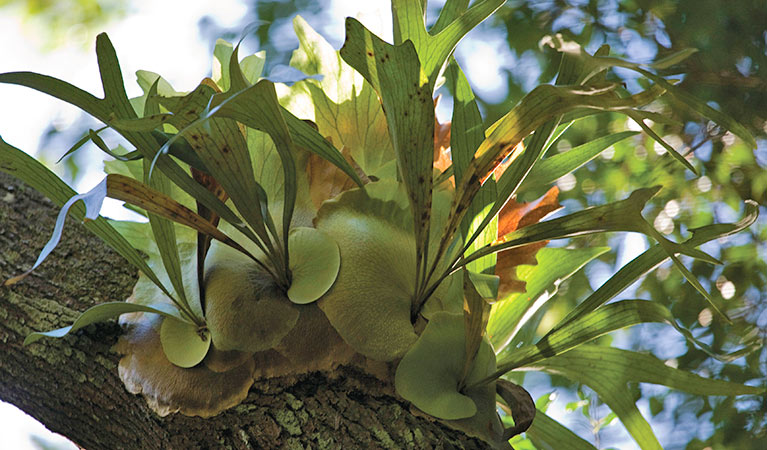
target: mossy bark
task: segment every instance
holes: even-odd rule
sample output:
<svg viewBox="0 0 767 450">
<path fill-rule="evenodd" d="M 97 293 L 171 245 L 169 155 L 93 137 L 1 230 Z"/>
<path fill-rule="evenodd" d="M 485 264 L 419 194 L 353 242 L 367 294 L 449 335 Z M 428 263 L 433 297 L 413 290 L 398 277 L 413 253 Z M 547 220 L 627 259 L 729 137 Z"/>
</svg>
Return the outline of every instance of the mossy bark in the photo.
<svg viewBox="0 0 767 450">
<path fill-rule="evenodd" d="M 482 443 L 412 412 L 408 404 L 394 397 L 378 380 L 352 368 L 341 368 L 333 373 L 319 373 L 257 381 L 242 404 L 210 419 L 172 415 L 162 418 L 150 410 L 142 398 L 128 393 L 117 375 L 118 355 L 111 351 L 121 330 L 114 322 L 91 326 L 73 336 L 58 340 L 47 339 L 26 347 L 21 345 L 27 333 L 63 326 L 72 322 L 78 313 L 99 302 L 122 300 L 128 297 L 137 277 L 133 268 L 73 220 L 68 220 L 61 244 L 41 267 L 23 281 L 11 287 L 0 287 L 0 398 L 17 406 L 49 427 L 87 449 L 116 448 L 134 449 L 187 448 L 485 448 Z M 23 272 L 31 266 L 50 235 L 58 209 L 51 202 L 13 178 L 0 172 L 0 280 Z"/>
</svg>

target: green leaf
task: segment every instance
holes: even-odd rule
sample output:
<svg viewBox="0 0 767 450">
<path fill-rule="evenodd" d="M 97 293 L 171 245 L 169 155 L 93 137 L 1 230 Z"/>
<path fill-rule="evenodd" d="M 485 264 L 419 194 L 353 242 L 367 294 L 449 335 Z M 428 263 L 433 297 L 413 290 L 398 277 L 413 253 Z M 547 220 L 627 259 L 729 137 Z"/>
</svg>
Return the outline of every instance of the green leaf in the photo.
<svg viewBox="0 0 767 450">
<path fill-rule="evenodd" d="M 90 140 L 93 140 L 93 135 L 98 136 L 98 133 L 109 127 L 105 126 L 95 131 L 91 129 L 82 137 L 65 152 L 56 162 L 57 164 L 65 158 L 79 149 Z"/>
<path fill-rule="evenodd" d="M 566 42 L 561 35 L 549 36 L 543 43 L 559 51 L 580 59 L 592 69 L 592 74 L 610 67 L 621 67 L 636 71 L 659 85 L 664 89 L 681 104 L 709 119 L 740 137 L 751 149 L 756 148 L 756 143 L 750 132 L 739 123 L 727 115 L 710 107 L 704 102 L 676 87 L 663 78 L 650 72 L 642 67 L 662 69 L 679 62 L 694 53 L 694 49 L 685 49 L 653 64 L 644 65 L 628 62 L 617 58 L 602 56 L 592 56 L 585 52 L 576 42 Z"/>
<path fill-rule="evenodd" d="M 625 113 L 635 121 L 644 132 L 666 149 L 669 154 L 675 159 L 691 171 L 696 175 L 700 175 L 699 171 L 683 156 L 679 153 L 669 144 L 659 136 L 645 123 L 643 118 L 639 114 L 635 114 L 632 110 Z"/>
<path fill-rule="evenodd" d="M 456 193 L 450 215 L 451 219 L 444 231 L 441 248 L 451 239 L 483 181 L 489 178 L 495 168 L 507 157 L 515 158 L 498 183 L 498 200 L 483 221 L 488 223 L 500 210 L 505 201 L 512 196 L 533 165 L 537 162 L 549 136 L 555 129 L 556 123 L 563 114 L 574 109 L 586 107 L 604 110 L 618 110 L 648 103 L 664 92 L 654 88 L 627 98 L 617 98 L 613 91 L 616 86 L 598 87 L 540 85 L 524 97 L 519 104 L 487 130 L 488 135 L 476 152 L 461 180 L 456 180 Z M 508 155 L 528 134 L 541 128 L 533 137 L 533 142 L 529 148 L 516 155 Z M 472 242 L 474 236 L 467 241 Z M 484 229 L 481 225 L 477 229 Z"/>
<path fill-rule="evenodd" d="M 660 245 L 655 245 L 624 266 L 597 290 L 567 315 L 550 333 L 606 303 L 616 295 L 621 292 L 641 277 L 665 261 L 669 256 Z M 740 221 L 730 224 L 716 224 L 690 230 L 694 235 L 683 243 L 687 246 L 694 247 L 718 238 L 736 233 L 748 227 L 756 221 L 759 212 L 758 205 L 750 200 L 746 200 L 744 216 Z"/>
<path fill-rule="evenodd" d="M 412 347 L 399 363 L 395 376 L 395 386 L 398 394 L 429 415 L 443 419 L 453 420 L 467 418 L 477 414 L 477 407 L 472 399 L 459 391 L 464 363 L 466 359 L 465 346 L 464 321 L 461 316 L 444 312 L 439 312 L 434 314 L 416 343 Z M 494 365 L 494 353 L 487 341 L 483 341 L 467 378 L 467 382 L 481 379 Z"/>
<path fill-rule="evenodd" d="M 218 39 L 215 44 L 213 65 L 212 70 L 212 78 L 221 89 L 223 91 L 228 91 L 231 87 L 230 79 L 231 79 L 230 73 L 239 72 L 235 76 L 239 78 L 239 81 L 245 80 L 251 84 L 256 82 L 262 73 L 265 62 L 265 51 L 261 51 L 246 57 L 237 63 L 238 59 L 236 56 L 237 53 L 232 44 L 222 39 Z M 237 64 L 236 71 L 234 64 Z M 235 57 L 231 57 L 234 53 Z"/>
<path fill-rule="evenodd" d="M 340 256 L 339 247 L 330 236 L 313 228 L 299 227 L 291 230 L 289 238 L 290 266 L 292 281 L 287 293 L 288 298 L 293 302 L 299 304 L 311 303 L 321 297 L 332 286 L 336 279 L 340 268 Z"/>
<path fill-rule="evenodd" d="M 520 191 L 532 190 L 552 183 L 564 175 L 574 171 L 593 159 L 597 156 L 604 150 L 614 144 L 629 137 L 637 135 L 639 132 L 629 131 L 623 131 L 598 138 L 573 148 L 569 151 L 552 156 L 543 160 L 538 164 L 534 166 L 519 188 Z"/>
<path fill-rule="evenodd" d="M 674 243 L 664 238 L 640 215 L 647 201 L 659 191 L 660 185 L 652 188 L 644 188 L 634 191 L 627 199 L 605 205 L 590 208 L 559 218 L 534 224 L 515 231 L 506 235 L 503 243 L 488 246 L 474 253 L 459 263 L 456 268 L 461 267 L 474 260 L 491 253 L 539 241 L 610 231 L 629 231 L 638 232 L 649 235 L 659 240 L 666 251 L 671 254 L 680 253 L 712 263 L 721 263 L 703 252 L 685 244 Z"/>
<path fill-rule="evenodd" d="M 587 314 L 548 334 L 535 344 L 508 351 L 506 356 L 499 363 L 498 376 L 509 371 L 535 363 L 548 357 L 556 356 L 605 334 L 616 330 L 641 323 L 657 322 L 670 324 L 679 329 L 670 313 L 666 307 L 654 302 L 639 300 L 625 300 L 609 304 Z M 692 336 L 686 332 L 686 336 Z"/>
<path fill-rule="evenodd" d="M 165 354 L 169 361 L 175 365 L 184 368 L 189 368 L 198 364 L 205 358 L 211 345 L 210 334 L 206 331 L 201 331 L 199 326 L 170 317 L 165 317 L 160 328 L 160 338 L 162 347 Z"/>
<path fill-rule="evenodd" d="M 296 198 L 296 170 L 294 156 L 296 152 L 288 126 L 282 115 L 282 109 L 278 102 L 273 82 L 262 80 L 257 83 L 227 98 L 208 113 L 204 119 L 220 116 L 232 118 L 249 127 L 268 133 L 272 139 L 282 162 L 284 180 L 284 198 L 282 220 L 282 235 L 284 243 L 281 248 L 287 248 L 287 238 Z"/>
<path fill-rule="evenodd" d="M 136 205 L 152 213 L 168 218 L 178 223 L 210 236 L 248 256 L 255 262 L 260 263 L 252 254 L 209 222 L 194 212 L 164 194 L 158 192 L 131 178 L 116 174 L 111 174 L 106 177 L 107 196 Z"/>
<path fill-rule="evenodd" d="M 760 395 L 764 393 L 764 388 L 742 385 L 723 381 L 707 379 L 693 374 L 669 367 L 653 356 L 614 348 L 592 345 L 583 345 L 564 354 L 526 366 L 527 369 L 535 369 L 563 375 L 577 382 L 585 384 L 592 388 L 599 396 L 616 414 L 629 432 L 643 450 L 662 449 L 649 425 L 639 412 L 632 397 L 627 394 L 628 383 L 650 383 L 663 385 L 697 395 L 743 395 L 747 394 Z"/>
<path fill-rule="evenodd" d="M 172 317 L 179 320 L 185 320 L 173 306 L 168 304 L 158 304 L 146 305 L 124 302 L 109 302 L 96 305 L 83 312 L 73 324 L 69 326 L 46 332 L 34 332 L 27 336 L 24 342 L 24 346 L 33 343 L 44 337 L 60 338 L 70 333 L 97 322 L 102 322 L 109 319 L 118 317 L 122 314 L 136 312 L 145 312 L 158 314 L 168 317 Z"/>
<path fill-rule="evenodd" d="M 454 61 L 448 66 L 447 75 L 454 98 L 453 114 L 451 125 L 451 155 L 455 180 L 460 180 L 468 167 L 475 151 L 485 138 L 483 122 L 473 93 L 466 78 L 457 63 Z M 491 178 L 482 186 L 473 200 L 460 226 L 462 236 L 468 237 L 478 233 L 477 238 L 465 249 L 467 254 L 493 242 L 497 237 L 497 216 L 485 224 L 486 217 L 497 198 L 495 180 Z M 469 270 L 477 273 L 494 268 L 496 261 L 496 255 L 489 255 L 481 259 L 473 262 L 467 266 Z"/>
<path fill-rule="evenodd" d="M 208 173 L 221 184 L 242 216 L 260 238 L 259 247 L 270 257 L 274 257 L 274 248 L 267 230 L 267 218 L 264 213 L 266 198 L 260 195 L 261 189 L 255 181 L 253 167 L 245 138 L 234 120 L 214 118 L 207 120 L 196 120 L 199 114 L 203 112 L 215 90 L 202 83 L 196 90 L 182 98 L 174 98 L 173 102 L 164 99 L 164 105 L 175 114 L 171 123 L 182 131 L 174 137 L 174 141 L 182 136 L 187 140 L 208 169 Z"/>
<path fill-rule="evenodd" d="M 539 410 L 536 415 L 532 425 L 526 432 L 527 439 L 530 439 L 538 450 L 596 450 L 598 449 L 574 433 L 569 429 L 547 415 L 543 411 Z"/>
<path fill-rule="evenodd" d="M 541 248 L 536 255 L 537 265 L 521 265 L 517 270 L 517 277 L 526 282 L 526 292 L 512 294 L 506 298 L 496 302 L 493 306 L 487 328 L 488 336 L 496 352 L 500 354 L 511 342 L 525 323 L 523 317 L 532 315 L 554 296 L 560 283 L 571 276 L 583 267 L 588 262 L 610 250 L 608 246 L 582 249 L 548 248 Z"/>
<path fill-rule="evenodd" d="M 221 89 L 223 91 L 228 91 L 230 87 L 230 74 L 229 76 L 231 55 L 234 53 L 233 44 L 220 38 L 216 40 L 213 54 L 214 58 L 213 61 L 212 78 Z"/>
<path fill-rule="evenodd" d="M 399 171 L 410 199 L 413 212 L 418 280 L 421 281 L 421 271 L 425 271 L 428 260 L 428 249 L 432 195 L 434 108 L 429 81 L 421 69 L 417 54 L 412 42 L 392 46 L 374 35 L 355 19 L 346 18 L 346 42 L 339 52 L 346 62 L 360 72 L 379 94 L 386 116 L 397 159 Z"/>
<path fill-rule="evenodd" d="M 314 153 L 338 167 L 360 186 L 364 184 L 357 174 L 354 169 L 338 150 L 311 126 L 291 113 L 286 108 L 281 108 L 281 111 L 296 145 L 306 149 Z"/>
<path fill-rule="evenodd" d="M 229 62 L 230 88 L 226 91 L 237 92 L 244 89 L 253 84 L 247 79 L 240 66 L 238 54 L 239 48 L 239 43 L 234 49 L 230 57 Z"/>
<path fill-rule="evenodd" d="M 459 41 L 471 30 L 488 17 L 503 4 L 506 0 L 486 0 L 475 2 L 471 8 L 466 10 L 464 4 L 449 8 L 444 17 L 440 16 L 439 27 L 435 29 L 437 33 L 433 35 L 426 31 L 424 10 L 420 0 L 393 0 L 392 9 L 394 24 L 394 37 L 396 46 L 409 40 L 413 42 L 419 56 L 421 65 L 432 89 L 436 86 L 436 81 L 448 58 L 453 52 Z"/>
<path fill-rule="evenodd" d="M 494 302 L 498 295 L 498 290 L 500 282 L 500 277 L 496 275 L 492 275 L 484 273 L 478 273 L 467 271 L 469 280 L 472 282 L 473 287 L 482 298 L 490 302 Z"/>
<path fill-rule="evenodd" d="M 525 180 L 531 169 L 540 159 L 557 137 L 569 127 L 569 123 L 559 127 L 559 123 L 562 119 L 562 114 L 554 114 L 536 128 L 534 134 L 527 147 L 521 149 L 521 154 L 509 154 L 505 157 L 512 159 L 511 163 L 498 182 L 496 189 L 497 193 L 497 199 L 478 226 L 473 234 L 468 236 L 464 247 L 474 246 L 475 240 L 496 217 L 506 203 L 515 195 L 521 183 Z M 580 68 L 572 58 L 565 57 L 560 61 L 559 74 L 556 82 L 557 86 L 575 84 L 580 76 Z M 517 107 L 486 130 L 487 136 L 480 146 L 484 145 L 494 132 L 504 124 L 504 118 L 511 121 Z M 506 153 L 510 153 L 519 143 L 509 143 Z M 469 186 L 466 195 L 470 195 L 477 188 Z M 447 228 L 445 238 L 449 236 L 453 229 Z M 460 205 L 456 204 L 455 213 L 459 214 Z M 462 184 L 461 189 L 468 187 Z M 466 170 L 474 170 L 471 166 Z M 470 166 L 474 163 L 473 159 Z"/>
</svg>

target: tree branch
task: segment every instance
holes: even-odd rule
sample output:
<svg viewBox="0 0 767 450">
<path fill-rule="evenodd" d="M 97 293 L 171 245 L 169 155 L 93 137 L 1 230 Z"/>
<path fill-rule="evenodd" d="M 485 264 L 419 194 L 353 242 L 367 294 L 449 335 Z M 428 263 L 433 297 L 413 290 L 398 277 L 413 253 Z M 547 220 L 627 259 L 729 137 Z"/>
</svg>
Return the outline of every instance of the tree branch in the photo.
<svg viewBox="0 0 767 450">
<path fill-rule="evenodd" d="M 419 415 L 413 415 L 408 404 L 392 396 L 378 380 L 351 368 L 341 368 L 333 373 L 320 373 L 257 381 L 242 404 L 210 419 L 172 415 L 162 418 L 149 409 L 142 397 L 128 394 L 117 374 L 118 355 L 110 350 L 121 330 L 117 323 L 98 324 L 60 340 L 47 339 L 27 347 L 22 346 L 23 339 L 30 332 L 60 327 L 72 322 L 78 313 L 99 302 L 127 299 L 136 278 L 135 270 L 80 225 L 69 219 L 60 245 L 39 269 L 17 285 L 0 289 L 0 398 L 14 404 L 50 428 L 88 449 L 113 448 L 139 449 L 170 448 L 448 448 L 484 448 L 485 444 Z M 58 210 L 52 203 L 10 176 L 0 173 L 0 278 L 5 279 L 23 272 L 31 266 L 50 235 Z"/>
</svg>

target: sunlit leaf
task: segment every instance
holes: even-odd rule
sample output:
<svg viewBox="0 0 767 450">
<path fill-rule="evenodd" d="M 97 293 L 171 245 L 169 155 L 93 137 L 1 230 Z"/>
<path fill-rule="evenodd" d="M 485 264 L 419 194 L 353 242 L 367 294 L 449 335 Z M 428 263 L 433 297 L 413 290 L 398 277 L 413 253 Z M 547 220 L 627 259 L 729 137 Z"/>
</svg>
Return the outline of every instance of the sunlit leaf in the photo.
<svg viewBox="0 0 767 450">
<path fill-rule="evenodd" d="M 451 127 L 455 127 L 455 132 L 451 132 L 451 153 L 453 164 L 453 174 L 456 181 L 461 179 L 471 160 L 475 151 L 485 138 L 483 122 L 473 93 L 465 76 L 456 61 L 448 66 L 447 75 L 454 98 L 453 113 Z M 496 200 L 496 184 L 494 179 L 489 179 L 480 189 L 474 198 L 460 226 L 461 234 L 467 238 L 478 232 L 477 238 L 465 249 L 468 254 L 494 241 L 497 237 L 497 219 L 493 219 L 480 230 L 479 228 L 490 211 L 490 207 Z M 467 266 L 469 270 L 479 273 L 487 269 L 492 269 L 496 262 L 496 257 L 489 255 Z"/>
<path fill-rule="evenodd" d="M 503 351 L 516 335 L 525 323 L 523 317 L 532 315 L 554 296 L 560 283 L 582 268 L 585 264 L 608 251 L 610 247 L 597 247 L 584 249 L 547 248 L 541 249 L 536 256 L 537 264 L 521 266 L 518 270 L 518 275 L 526 284 L 526 291 L 512 294 L 494 304 L 487 327 L 488 336 L 497 353 Z"/>
<path fill-rule="evenodd" d="M 558 355 L 612 331 L 641 323 L 656 322 L 671 324 L 678 328 L 666 306 L 654 302 L 639 300 L 624 300 L 606 305 L 565 325 L 541 339 L 535 344 L 516 349 L 510 349 L 498 363 L 498 375 L 514 369 L 532 364 L 545 358 Z"/>
<path fill-rule="evenodd" d="M 322 75 L 322 80 L 307 80 L 294 85 L 290 91 L 303 90 L 310 96 L 314 114 L 313 119 L 322 135 L 328 137 L 338 149 L 345 149 L 367 174 L 377 174 L 382 165 L 394 160 L 395 156 L 386 120 L 378 96 L 368 82 L 342 59 L 336 50 L 300 16 L 295 17 L 293 25 L 299 40 L 299 48 L 293 52 L 290 65 L 309 75 Z"/>
<path fill-rule="evenodd" d="M 564 175 L 574 171 L 593 159 L 608 147 L 629 137 L 634 136 L 639 132 L 627 131 L 623 131 L 598 138 L 564 152 L 545 159 L 533 167 L 529 174 L 525 179 L 520 188 L 521 191 L 532 190 L 539 187 L 549 185 Z"/>
<path fill-rule="evenodd" d="M 476 2 L 467 10 L 459 6 L 449 9 L 442 18 L 434 35 L 426 31 L 424 20 L 425 18 L 422 2 L 418 0 L 393 0 L 392 7 L 395 44 L 398 45 L 410 39 L 415 45 L 421 65 L 432 89 L 448 58 L 464 35 L 488 17 L 503 4 L 506 0 L 485 0 Z"/>
<path fill-rule="evenodd" d="M 519 104 L 487 130 L 489 134 L 477 150 L 463 177 L 456 185 L 456 193 L 448 224 L 443 234 L 443 242 L 447 242 L 454 234 L 474 196 L 480 188 L 482 183 L 506 157 L 521 158 L 518 163 L 512 162 L 510 169 L 506 171 L 499 181 L 499 199 L 504 202 L 511 196 L 536 161 L 549 135 L 556 128 L 549 121 L 558 121 L 560 116 L 576 108 L 586 107 L 604 110 L 627 108 L 648 103 L 663 93 L 662 89 L 653 88 L 628 98 L 617 98 L 613 92 L 615 86 L 611 85 L 604 87 L 582 87 L 541 85 L 524 97 Z M 509 155 L 523 139 L 533 131 L 546 124 L 549 132 L 532 137 L 537 143 L 533 150 L 528 149 Z M 504 203 L 497 202 L 485 219 L 487 223 Z M 474 253 L 479 257 L 486 256 L 478 252 Z"/>
<path fill-rule="evenodd" d="M 515 196 L 520 185 L 540 158 L 553 142 L 554 135 L 563 133 L 569 125 L 558 126 L 562 118 L 562 114 L 555 114 L 540 124 L 526 148 L 521 140 L 514 144 L 510 143 L 505 153 L 504 159 L 500 159 L 493 172 L 497 180 L 496 192 L 497 198 L 473 234 L 466 237 L 466 243 L 473 245 L 474 241 L 485 228 L 496 216 L 508 201 Z M 560 62 L 559 74 L 556 81 L 558 86 L 575 84 L 580 76 L 580 68 L 573 58 L 563 57 Z M 480 146 L 505 122 L 503 118 L 489 127 L 485 132 L 487 136 Z M 452 231 L 451 224 L 445 231 L 443 239 L 449 237 Z M 453 210 L 457 214 L 461 214 L 459 210 L 460 206 L 458 201 Z M 509 118 L 514 116 L 515 108 L 504 117 Z M 471 170 L 472 160 L 466 170 Z M 472 187 L 468 190 L 473 191 L 477 187 Z M 460 185 L 463 190 L 467 185 Z M 503 173 L 498 172 L 503 167 Z"/>
<path fill-rule="evenodd" d="M 651 225 L 647 223 L 641 215 L 641 211 L 648 200 L 657 193 L 661 187 L 657 186 L 653 188 L 644 188 L 634 191 L 627 199 L 609 204 L 590 208 L 556 219 L 537 223 L 505 235 L 503 243 L 488 246 L 476 252 L 461 262 L 457 267 L 462 267 L 471 261 L 487 254 L 543 240 L 577 236 L 587 234 L 609 231 L 632 231 L 647 234 L 661 241 L 665 250 L 670 253 L 680 253 L 712 263 L 720 263 L 719 261 L 687 244 L 680 244 L 669 241 L 658 234 Z"/>
</svg>

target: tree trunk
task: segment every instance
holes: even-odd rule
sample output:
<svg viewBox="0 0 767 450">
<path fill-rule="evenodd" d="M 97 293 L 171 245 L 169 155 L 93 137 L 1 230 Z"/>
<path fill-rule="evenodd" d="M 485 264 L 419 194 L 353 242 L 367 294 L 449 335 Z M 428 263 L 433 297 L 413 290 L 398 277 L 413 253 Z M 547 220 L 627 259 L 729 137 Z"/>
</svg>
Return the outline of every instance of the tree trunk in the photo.
<svg viewBox="0 0 767 450">
<path fill-rule="evenodd" d="M 320 373 L 256 381 L 243 403 L 210 419 L 173 414 L 163 418 L 154 413 L 142 398 L 127 392 L 118 376 L 117 367 L 119 356 L 110 350 L 121 331 L 116 322 L 94 325 L 63 339 L 46 339 L 24 348 L 21 344 L 28 333 L 69 325 L 80 312 L 97 303 L 127 299 L 136 280 L 136 272 L 131 266 L 78 224 L 69 219 L 61 243 L 44 264 L 23 281 L 10 287 L 0 287 L 0 398 L 17 406 L 47 426 L 87 449 L 113 448 L 138 449 L 175 448 L 485 448 L 483 443 L 412 412 L 408 403 L 389 394 L 380 381 L 353 368 L 343 367 L 332 374 Z M 0 173 L 0 279 L 5 280 L 30 268 L 52 232 L 58 208 L 51 202 L 10 176 Z"/>
</svg>

